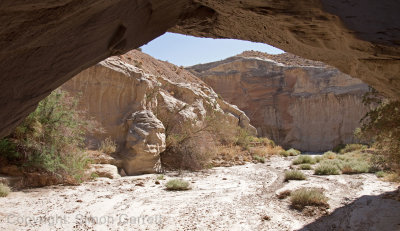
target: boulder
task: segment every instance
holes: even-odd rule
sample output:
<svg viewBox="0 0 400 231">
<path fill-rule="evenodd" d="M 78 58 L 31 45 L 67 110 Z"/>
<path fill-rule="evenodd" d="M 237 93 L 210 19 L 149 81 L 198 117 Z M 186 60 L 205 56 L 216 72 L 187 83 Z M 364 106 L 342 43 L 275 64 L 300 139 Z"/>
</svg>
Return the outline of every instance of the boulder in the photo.
<svg viewBox="0 0 400 231">
<path fill-rule="evenodd" d="M 131 118 L 127 119 L 128 129 L 126 136 L 126 143 L 125 148 L 122 152 L 123 159 L 122 166 L 127 175 L 134 175 L 155 172 L 155 166 L 160 157 L 159 154 L 166 149 L 165 136 L 165 129 L 161 121 L 157 119 L 151 111 L 147 110 L 139 111 L 132 114 Z"/>
</svg>

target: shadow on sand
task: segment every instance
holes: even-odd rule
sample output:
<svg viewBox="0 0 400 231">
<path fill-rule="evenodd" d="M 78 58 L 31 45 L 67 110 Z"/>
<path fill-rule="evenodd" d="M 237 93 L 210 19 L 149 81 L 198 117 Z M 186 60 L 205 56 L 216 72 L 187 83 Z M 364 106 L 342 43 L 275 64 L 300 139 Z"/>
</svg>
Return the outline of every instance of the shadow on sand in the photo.
<svg viewBox="0 0 400 231">
<path fill-rule="evenodd" d="M 370 231 L 374 230 L 379 231 L 400 231 L 400 188 L 394 191 L 375 196 L 362 196 L 351 203 L 336 209 L 330 215 L 324 216 L 309 224 L 300 229 L 302 231 L 340 231 L 344 230 L 359 231 Z"/>
</svg>

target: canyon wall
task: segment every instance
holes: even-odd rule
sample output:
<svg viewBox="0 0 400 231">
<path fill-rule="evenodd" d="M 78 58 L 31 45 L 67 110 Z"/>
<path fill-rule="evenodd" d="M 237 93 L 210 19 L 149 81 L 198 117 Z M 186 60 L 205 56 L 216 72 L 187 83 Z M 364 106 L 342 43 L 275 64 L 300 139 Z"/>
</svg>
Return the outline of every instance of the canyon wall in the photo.
<svg viewBox="0 0 400 231">
<path fill-rule="evenodd" d="M 154 172 L 160 157 L 160 153 L 166 149 L 166 127 L 165 120 L 174 124 L 189 123 L 194 127 L 200 126 L 211 113 L 218 112 L 224 116 L 218 118 L 224 119 L 235 125 L 240 126 L 255 135 L 257 130 L 250 125 L 248 117 L 239 109 L 218 98 L 217 94 L 207 85 L 187 71 L 169 63 L 160 61 L 138 51 L 134 50 L 122 56 L 109 58 L 82 72 L 63 85 L 62 88 L 80 98 L 80 108 L 87 111 L 89 115 L 101 124 L 105 131 L 87 137 L 88 148 L 97 149 L 104 139 L 109 137 L 118 144 L 117 157 L 122 160 L 122 169 L 129 175 L 133 175 Z"/>
<path fill-rule="evenodd" d="M 193 73 L 210 85 L 222 98 L 242 109 L 250 118 L 253 125 L 257 128 L 259 135 L 266 136 L 285 147 L 292 147 L 305 151 L 312 151 L 316 152 L 329 150 L 340 144 L 344 144 L 354 142 L 353 132 L 355 128 L 359 126 L 359 122 L 368 109 L 362 103 L 362 95 L 368 91 L 368 86 L 359 80 L 342 73 L 338 70 L 322 63 L 303 59 L 287 53 L 279 55 L 270 55 L 258 52 L 244 52 L 243 54 L 220 61 L 206 64 L 202 64 L 187 68 Z"/>
</svg>

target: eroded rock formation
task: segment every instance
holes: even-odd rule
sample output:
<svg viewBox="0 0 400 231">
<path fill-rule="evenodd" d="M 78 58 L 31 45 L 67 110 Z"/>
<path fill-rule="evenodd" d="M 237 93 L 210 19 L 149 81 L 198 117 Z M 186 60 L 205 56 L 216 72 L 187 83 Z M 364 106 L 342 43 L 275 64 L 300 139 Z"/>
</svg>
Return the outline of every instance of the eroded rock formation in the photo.
<svg viewBox="0 0 400 231">
<path fill-rule="evenodd" d="M 352 78 L 336 69 L 319 62 L 303 59 L 290 54 L 270 55 L 258 52 L 245 52 L 242 54 L 222 61 L 192 66 L 190 70 L 211 86 L 222 98 L 244 110 L 251 120 L 253 125 L 257 128 L 259 135 L 267 136 L 279 144 L 288 147 L 293 147 L 305 151 L 324 151 L 332 149 L 337 145 L 354 142 L 353 131 L 359 126 L 359 122 L 368 109 L 362 104 L 362 95 L 368 91 L 368 86 L 357 79 Z"/>
<path fill-rule="evenodd" d="M 400 42 L 400 2 L 396 0 L 374 1 L 292 0 L 288 1 L 258 0 L 227 1 L 207 0 L 134 0 L 96 1 L 54 0 L 26 1 L 4 0 L 0 4 L 0 68 L 2 72 L 0 90 L 0 136 L 6 135 L 29 113 L 34 109 L 36 104 L 53 90 L 81 71 L 112 55 L 119 54 L 140 46 L 168 30 L 176 32 L 198 36 L 241 39 L 267 43 L 292 53 L 311 59 L 323 61 L 338 68 L 345 73 L 361 79 L 370 85 L 392 97 L 399 99 Z"/>
<path fill-rule="evenodd" d="M 66 83 L 62 87 L 73 94 L 80 97 L 80 107 L 88 111 L 89 115 L 99 122 L 103 127 L 106 133 L 99 133 L 88 137 L 89 148 L 97 149 L 101 141 L 108 137 L 115 141 L 118 147 L 117 154 L 122 160 L 120 165 L 126 174 L 131 175 L 153 172 L 160 158 L 159 154 L 165 149 L 165 126 L 171 126 L 160 121 L 176 124 L 187 122 L 194 127 L 198 126 L 213 112 L 219 112 L 223 114 L 223 118 L 246 129 L 252 134 L 256 134 L 256 129 L 250 125 L 248 117 L 236 107 L 218 98 L 217 94 L 207 85 L 189 72 L 166 62 L 159 61 L 136 50 L 119 57 L 111 57 L 82 72 Z"/>
</svg>

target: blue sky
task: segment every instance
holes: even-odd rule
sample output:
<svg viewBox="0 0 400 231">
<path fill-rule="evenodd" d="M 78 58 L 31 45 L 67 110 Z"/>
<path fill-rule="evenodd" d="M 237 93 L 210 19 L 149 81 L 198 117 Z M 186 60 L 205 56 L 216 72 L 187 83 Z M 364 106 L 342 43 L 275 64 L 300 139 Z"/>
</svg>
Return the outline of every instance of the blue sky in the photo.
<svg viewBox="0 0 400 231">
<path fill-rule="evenodd" d="M 240 53 L 247 50 L 255 50 L 265 52 L 271 54 L 276 54 L 283 53 L 283 51 L 274 47 L 261 43 L 256 43 L 247 41 L 230 39 L 221 39 L 201 38 L 195 37 L 172 33 L 167 33 L 142 46 L 142 51 L 158 59 L 171 62 L 172 63 L 179 66 L 189 66 L 201 63 L 204 63 L 221 60 Z"/>
</svg>

